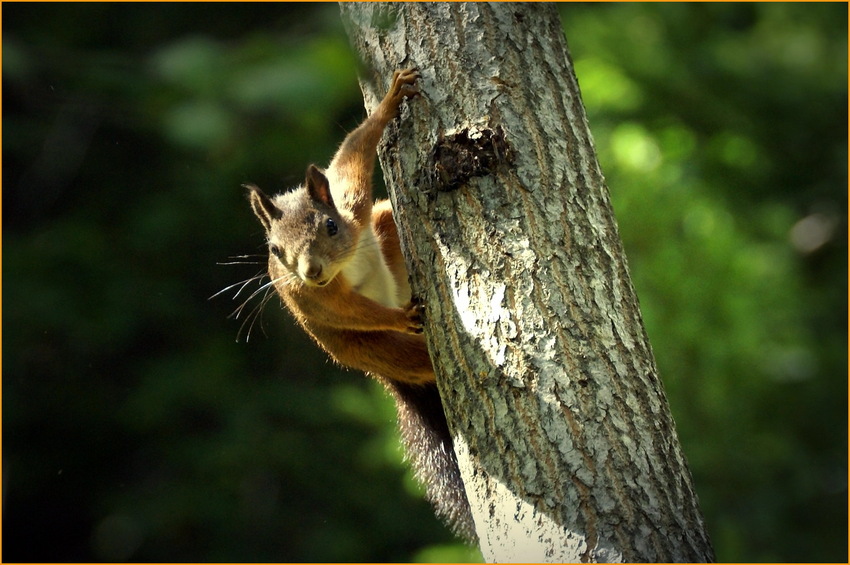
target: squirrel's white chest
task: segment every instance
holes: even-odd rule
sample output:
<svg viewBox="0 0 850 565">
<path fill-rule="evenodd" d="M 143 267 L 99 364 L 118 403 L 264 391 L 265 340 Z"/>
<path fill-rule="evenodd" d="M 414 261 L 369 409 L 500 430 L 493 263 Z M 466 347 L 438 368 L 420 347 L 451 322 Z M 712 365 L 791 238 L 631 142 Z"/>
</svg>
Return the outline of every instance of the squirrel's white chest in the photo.
<svg viewBox="0 0 850 565">
<path fill-rule="evenodd" d="M 342 269 L 342 273 L 351 286 L 359 293 L 387 307 L 399 307 L 396 284 L 392 275 L 384 260 L 377 237 L 371 229 L 366 229 L 360 238 L 355 253 Z"/>
</svg>

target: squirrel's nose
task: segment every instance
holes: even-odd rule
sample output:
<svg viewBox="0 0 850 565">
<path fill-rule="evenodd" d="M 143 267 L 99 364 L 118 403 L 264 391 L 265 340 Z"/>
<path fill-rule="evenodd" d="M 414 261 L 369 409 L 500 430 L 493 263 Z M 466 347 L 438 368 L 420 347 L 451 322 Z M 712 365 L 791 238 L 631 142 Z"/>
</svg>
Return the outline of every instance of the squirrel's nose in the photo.
<svg viewBox="0 0 850 565">
<path fill-rule="evenodd" d="M 318 279 L 321 275 L 323 270 L 321 264 L 310 264 L 304 272 L 304 275 L 307 279 L 314 280 Z"/>
</svg>

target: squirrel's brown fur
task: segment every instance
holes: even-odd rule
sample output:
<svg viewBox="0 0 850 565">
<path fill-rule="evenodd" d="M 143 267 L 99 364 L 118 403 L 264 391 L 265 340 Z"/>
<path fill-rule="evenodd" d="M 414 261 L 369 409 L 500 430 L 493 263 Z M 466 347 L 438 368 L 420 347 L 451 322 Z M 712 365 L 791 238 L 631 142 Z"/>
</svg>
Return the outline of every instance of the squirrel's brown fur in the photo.
<svg viewBox="0 0 850 565">
<path fill-rule="evenodd" d="M 270 250 L 269 273 L 276 290 L 300 326 L 335 360 L 344 366 L 365 371 L 383 383 L 396 401 L 401 433 L 407 454 L 439 515 L 447 519 L 459 534 L 473 541 L 475 535 L 450 436 L 422 330 L 422 304 L 411 299 L 408 278 L 389 201 L 373 202 L 371 182 L 377 144 L 387 124 L 397 116 L 401 101 L 418 93 L 416 70 L 395 71 L 389 91 L 373 114 L 347 136 L 325 172 L 311 164 L 302 187 L 270 198 L 257 187 L 249 184 L 251 206 L 266 230 Z"/>
</svg>

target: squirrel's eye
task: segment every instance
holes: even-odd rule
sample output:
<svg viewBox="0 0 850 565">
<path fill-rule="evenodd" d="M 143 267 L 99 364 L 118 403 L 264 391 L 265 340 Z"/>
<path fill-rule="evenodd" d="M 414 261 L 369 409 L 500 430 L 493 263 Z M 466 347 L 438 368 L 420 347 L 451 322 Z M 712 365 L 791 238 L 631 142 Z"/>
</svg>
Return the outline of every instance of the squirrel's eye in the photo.
<svg viewBox="0 0 850 565">
<path fill-rule="evenodd" d="M 330 218 L 328 218 L 326 222 L 326 226 L 328 235 L 333 236 L 337 234 L 338 232 L 338 228 L 335 222 Z"/>
<path fill-rule="evenodd" d="M 270 253 L 276 257 L 279 258 L 281 257 L 281 252 L 280 248 L 276 245 L 272 243 L 269 247 L 269 249 Z"/>
</svg>

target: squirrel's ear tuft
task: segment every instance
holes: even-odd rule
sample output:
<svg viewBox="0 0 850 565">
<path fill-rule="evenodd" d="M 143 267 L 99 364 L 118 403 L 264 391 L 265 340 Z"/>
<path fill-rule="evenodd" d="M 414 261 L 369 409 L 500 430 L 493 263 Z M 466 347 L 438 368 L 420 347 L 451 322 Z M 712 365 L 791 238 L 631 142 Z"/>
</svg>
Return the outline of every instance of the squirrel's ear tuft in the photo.
<svg viewBox="0 0 850 565">
<path fill-rule="evenodd" d="M 328 206 L 334 207 L 329 186 L 329 181 L 322 171 L 312 163 L 307 169 L 306 178 L 306 184 L 308 192 L 311 198 Z"/>
<path fill-rule="evenodd" d="M 253 184 L 243 184 L 243 187 L 249 190 L 249 198 L 253 211 L 264 227 L 267 231 L 271 229 L 271 225 L 274 220 L 279 220 L 282 216 L 282 211 L 274 205 L 272 201 L 260 188 Z"/>
</svg>

